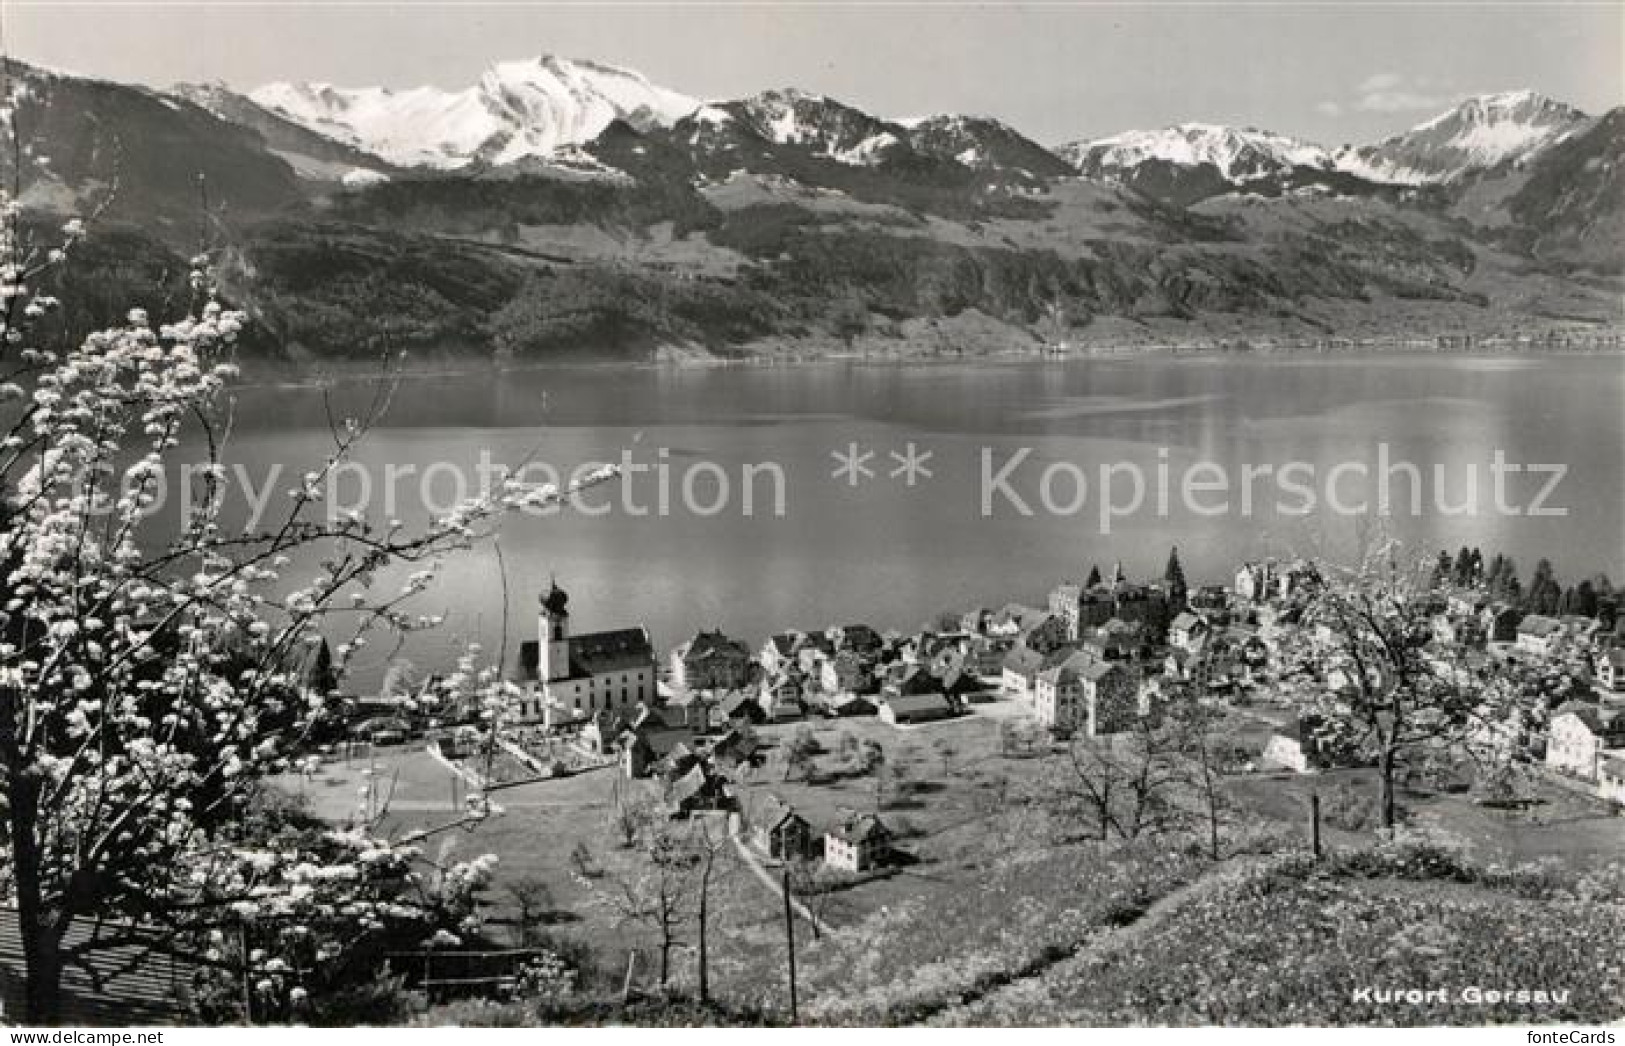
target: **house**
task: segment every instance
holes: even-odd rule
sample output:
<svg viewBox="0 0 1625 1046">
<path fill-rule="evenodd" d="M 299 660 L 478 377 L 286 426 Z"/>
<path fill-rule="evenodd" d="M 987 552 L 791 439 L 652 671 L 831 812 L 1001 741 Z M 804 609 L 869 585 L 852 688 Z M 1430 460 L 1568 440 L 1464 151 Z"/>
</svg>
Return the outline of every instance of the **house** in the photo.
<svg viewBox="0 0 1625 1046">
<path fill-rule="evenodd" d="M 836 652 L 850 652 L 871 657 L 878 656 L 884 646 L 884 640 L 878 632 L 870 626 L 863 624 L 852 624 L 829 629 L 826 634 L 828 638 L 833 644 Z"/>
<path fill-rule="evenodd" d="M 725 778 L 715 772 L 703 762 L 698 762 L 686 773 L 669 784 L 666 792 L 665 803 L 668 814 L 673 817 L 684 817 L 700 811 L 730 809 L 733 804 L 733 795 Z"/>
<path fill-rule="evenodd" d="M 1625 750 L 1605 751 L 1599 760 L 1598 771 L 1597 793 L 1599 797 L 1625 807 Z"/>
<path fill-rule="evenodd" d="M 985 681 L 996 681 L 1002 678 L 1004 659 L 1014 644 L 1011 640 L 988 637 L 977 637 L 970 645 L 967 655 L 967 668 L 972 674 Z"/>
<path fill-rule="evenodd" d="M 776 795 L 768 794 L 754 815 L 751 832 L 753 844 L 770 858 L 787 861 L 803 858 L 811 852 L 812 837 L 810 824 L 789 805 Z"/>
<path fill-rule="evenodd" d="M 1134 674 L 1120 664 L 1094 660 L 1079 672 L 1081 710 L 1077 724 L 1090 737 L 1122 732 L 1131 729 L 1138 718 L 1149 713 L 1149 709 L 1141 706 L 1137 681 Z"/>
<path fill-rule="evenodd" d="M 879 719 L 893 725 L 913 724 L 950 718 L 956 714 L 955 706 L 944 693 L 929 693 L 891 696 L 882 699 L 879 708 Z"/>
<path fill-rule="evenodd" d="M 1233 590 L 1239 599 L 1249 602 L 1263 602 L 1272 594 L 1276 576 L 1276 568 L 1273 560 L 1256 563 L 1248 562 L 1238 569 L 1234 577 Z"/>
<path fill-rule="evenodd" d="M 1604 690 L 1611 694 L 1625 694 L 1625 648 L 1616 647 L 1598 652 L 1595 658 L 1595 675 L 1598 682 Z"/>
<path fill-rule="evenodd" d="M 854 815 L 828 830 L 824 837 L 824 861 L 829 867 L 852 873 L 861 873 L 883 865 L 889 859 L 891 834 L 877 817 L 869 814 Z"/>
<path fill-rule="evenodd" d="M 1554 712 L 1549 726 L 1545 765 L 1587 781 L 1598 782 L 1600 760 L 1605 749 L 1625 747 L 1625 712 L 1602 709 L 1595 705 L 1571 701 Z"/>
<path fill-rule="evenodd" d="M 742 688 L 749 682 L 754 663 L 749 648 L 742 642 L 729 638 L 719 630 L 700 632 L 672 652 L 670 678 L 673 687 L 678 690 L 725 690 Z"/>
<path fill-rule="evenodd" d="M 719 713 L 725 723 L 737 722 L 762 723 L 768 716 L 758 695 L 745 690 L 737 690 L 725 695 L 719 705 Z"/>
<path fill-rule="evenodd" d="M 984 628 L 985 634 L 1012 639 L 1022 632 L 1024 628 L 1045 616 L 1042 611 L 1020 604 L 1008 603 L 990 616 Z"/>
<path fill-rule="evenodd" d="M 1205 618 L 1217 615 L 1227 618 L 1230 603 L 1229 592 L 1221 585 L 1203 585 L 1190 592 L 1186 603 L 1191 609 L 1200 612 Z"/>
<path fill-rule="evenodd" d="M 720 769 L 733 773 L 759 763 L 762 746 L 760 738 L 748 724 L 742 722 L 712 741 L 706 754 Z"/>
<path fill-rule="evenodd" d="M 1313 773 L 1324 767 L 1321 748 L 1314 735 L 1318 722 L 1313 716 L 1301 716 L 1291 724 L 1282 728 L 1270 737 L 1262 753 L 1262 761 L 1266 764 L 1284 768 L 1302 774 Z"/>
<path fill-rule="evenodd" d="M 846 693 L 871 694 L 877 690 L 874 655 L 851 649 L 842 649 L 832 658 L 823 661 L 821 665 L 820 684 L 825 691 L 832 694 Z"/>
<path fill-rule="evenodd" d="M 876 715 L 878 711 L 876 703 L 871 697 L 855 694 L 838 694 L 829 698 L 825 706 L 828 715 L 841 718 Z"/>
<path fill-rule="evenodd" d="M 1047 654 L 1067 644 L 1070 640 L 1070 629 L 1065 619 L 1051 614 L 1045 614 L 1029 619 L 1019 633 L 1019 641 L 1031 649 Z"/>
<path fill-rule="evenodd" d="M 797 653 L 807 637 L 803 632 L 793 630 L 772 635 L 764 644 L 758 655 L 758 660 L 766 674 L 770 676 L 776 675 L 795 662 Z"/>
<path fill-rule="evenodd" d="M 1170 626 L 1168 642 L 1172 647 L 1189 652 L 1194 652 L 1200 648 L 1212 631 L 1207 622 L 1201 617 L 1188 611 L 1184 611 L 1175 616 Z"/>
<path fill-rule="evenodd" d="M 1430 622 L 1432 634 L 1438 642 L 1447 646 L 1472 647 L 1483 647 L 1487 641 L 1487 633 L 1481 618 L 1475 615 L 1460 615 L 1440 614 L 1433 617 Z"/>
<path fill-rule="evenodd" d="M 568 596 L 555 582 L 540 598 L 537 640 L 523 642 L 520 651 L 520 682 L 527 685 L 526 696 L 521 699 L 521 718 L 528 720 L 539 718 L 549 727 L 578 723 L 603 710 L 630 710 L 639 703 L 653 701 L 657 696 L 656 661 L 646 629 L 638 627 L 574 635 L 570 632 Z"/>
<path fill-rule="evenodd" d="M 1114 617 L 1085 636 L 1081 643 L 1100 660 L 1129 662 L 1139 660 L 1151 653 L 1151 647 L 1146 634 L 1146 626 L 1137 621 L 1132 622 Z"/>
<path fill-rule="evenodd" d="M 774 722 L 788 721 L 802 718 L 806 713 L 803 684 L 793 679 L 785 678 L 775 683 L 764 683 L 759 690 L 758 701 L 763 721 Z"/>
<path fill-rule="evenodd" d="M 1481 615 L 1489 641 L 1500 643 L 1514 642 L 1517 637 L 1517 628 L 1523 617 L 1522 611 L 1505 603 L 1492 603 L 1484 609 Z"/>
<path fill-rule="evenodd" d="M 1016 644 L 1006 655 L 1002 663 L 1001 687 L 1005 693 L 1022 698 L 1030 696 L 1038 674 L 1045 666 L 1046 659 L 1044 655 L 1022 644 Z"/>
<path fill-rule="evenodd" d="M 659 717 L 651 717 L 628 726 L 618 738 L 616 743 L 620 753 L 622 769 L 628 778 L 648 777 L 676 748 L 692 749 L 695 737 L 693 732 L 685 727 L 670 727 Z"/>
<path fill-rule="evenodd" d="M 1082 725 L 1082 672 L 1097 661 L 1090 653 L 1078 652 L 1059 663 L 1045 668 L 1037 673 L 1032 690 L 1032 701 L 1035 717 L 1042 726 L 1061 735 L 1069 735 Z"/>
<path fill-rule="evenodd" d="M 1518 650 L 1529 654 L 1546 655 L 1553 653 L 1564 633 L 1562 624 L 1555 619 L 1542 615 L 1531 614 L 1523 618 L 1519 623 L 1516 630 L 1516 646 Z"/>
</svg>

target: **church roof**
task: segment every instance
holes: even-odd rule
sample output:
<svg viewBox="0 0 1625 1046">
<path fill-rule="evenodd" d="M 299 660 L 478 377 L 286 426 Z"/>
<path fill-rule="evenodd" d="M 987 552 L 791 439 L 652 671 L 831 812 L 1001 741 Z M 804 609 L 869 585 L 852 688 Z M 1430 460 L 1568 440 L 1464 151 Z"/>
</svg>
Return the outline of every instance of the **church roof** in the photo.
<svg viewBox="0 0 1625 1046">
<path fill-rule="evenodd" d="M 647 633 L 641 626 L 572 636 L 567 638 L 568 670 L 563 679 L 575 679 L 612 672 L 652 666 L 654 662 L 654 652 Z M 521 643 L 519 655 L 520 682 L 539 681 L 539 641 L 528 640 Z"/>
</svg>

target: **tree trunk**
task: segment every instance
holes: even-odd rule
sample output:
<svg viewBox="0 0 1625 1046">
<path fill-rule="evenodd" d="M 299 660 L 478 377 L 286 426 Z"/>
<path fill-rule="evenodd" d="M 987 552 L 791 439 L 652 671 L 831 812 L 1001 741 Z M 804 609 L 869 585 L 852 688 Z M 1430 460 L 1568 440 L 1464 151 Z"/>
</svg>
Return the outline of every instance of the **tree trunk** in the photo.
<svg viewBox="0 0 1625 1046">
<path fill-rule="evenodd" d="M 702 1006 L 708 1004 L 710 1000 L 708 969 L 708 929 L 709 885 L 715 853 L 714 849 L 708 847 L 701 878 L 698 917 L 698 985 L 699 999 Z"/>
<path fill-rule="evenodd" d="M 1396 826 L 1397 814 L 1394 780 L 1396 764 L 1396 753 L 1391 743 L 1384 743 L 1380 754 L 1380 801 L 1382 824 L 1385 829 L 1392 829 Z"/>
<path fill-rule="evenodd" d="M 24 957 L 24 1020 L 35 1027 L 60 1024 L 62 958 L 60 950 L 63 925 L 46 906 L 40 877 L 41 859 L 37 829 L 41 788 L 39 780 L 23 765 L 24 761 L 17 748 L 15 706 L 0 711 L 1 742 L 5 751 L 8 817 L 11 842 L 11 876 Z M 21 698 L 13 690 L 5 695 L 12 704 Z"/>
<path fill-rule="evenodd" d="M 790 879 L 787 865 L 782 874 L 782 891 L 788 964 L 789 1007 L 791 1024 L 795 1024 L 799 1022 L 796 959 L 796 951 Z"/>
</svg>

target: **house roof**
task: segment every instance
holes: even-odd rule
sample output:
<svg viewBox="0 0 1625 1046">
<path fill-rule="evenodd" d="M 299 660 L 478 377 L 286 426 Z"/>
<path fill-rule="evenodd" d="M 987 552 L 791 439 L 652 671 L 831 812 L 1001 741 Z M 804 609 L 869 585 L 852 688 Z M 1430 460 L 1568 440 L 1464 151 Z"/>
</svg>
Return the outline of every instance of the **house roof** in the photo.
<svg viewBox="0 0 1625 1046">
<path fill-rule="evenodd" d="M 942 692 L 916 694 L 901 695 L 885 699 L 885 703 L 897 717 L 937 712 L 949 713 L 953 711 L 953 704 Z"/>
<path fill-rule="evenodd" d="M 672 803 L 679 804 L 697 797 L 717 786 L 714 779 L 708 772 L 703 764 L 696 764 L 686 773 L 671 784 L 669 795 Z"/>
<path fill-rule="evenodd" d="M 1003 667 L 1024 676 L 1034 675 L 1044 667 L 1045 656 L 1024 645 L 1016 645 L 1004 656 Z"/>
<path fill-rule="evenodd" d="M 806 824 L 806 820 L 798 814 L 790 804 L 777 795 L 768 794 L 763 800 L 757 811 L 757 822 L 760 827 L 767 830 L 776 830 L 788 822 L 797 821 Z"/>
<path fill-rule="evenodd" d="M 1122 671 L 1114 662 L 1098 661 L 1093 660 L 1079 670 L 1080 677 L 1088 681 L 1098 682 L 1110 675 Z"/>
<path fill-rule="evenodd" d="M 1553 721 L 1565 715 L 1572 715 L 1581 721 L 1592 734 L 1601 737 L 1614 737 L 1625 736 L 1625 714 L 1609 710 L 1605 710 L 1596 705 L 1582 702 L 1569 702 L 1558 708 L 1553 714 Z"/>
<path fill-rule="evenodd" d="M 1206 622 L 1201 618 L 1187 611 L 1183 611 L 1174 618 L 1170 626 L 1175 629 L 1186 630 L 1199 626 L 1205 626 Z"/>
<path fill-rule="evenodd" d="M 848 843 L 883 842 L 890 838 L 890 832 L 876 816 L 869 814 L 863 814 L 838 824 L 829 829 L 827 834 Z"/>
<path fill-rule="evenodd" d="M 569 637 L 567 643 L 571 677 L 595 675 L 634 668 L 647 667 L 654 665 L 654 653 L 646 629 L 639 627 L 583 634 Z"/>
<path fill-rule="evenodd" d="M 1562 630 L 1562 625 L 1558 620 L 1542 615 L 1529 615 L 1522 619 L 1518 626 L 1518 633 L 1541 637 L 1549 635 Z"/>
<path fill-rule="evenodd" d="M 699 663 L 708 660 L 726 660 L 749 659 L 751 655 L 748 647 L 743 643 L 727 636 L 719 630 L 700 632 L 691 640 L 678 649 L 678 654 L 685 664 Z"/>
</svg>

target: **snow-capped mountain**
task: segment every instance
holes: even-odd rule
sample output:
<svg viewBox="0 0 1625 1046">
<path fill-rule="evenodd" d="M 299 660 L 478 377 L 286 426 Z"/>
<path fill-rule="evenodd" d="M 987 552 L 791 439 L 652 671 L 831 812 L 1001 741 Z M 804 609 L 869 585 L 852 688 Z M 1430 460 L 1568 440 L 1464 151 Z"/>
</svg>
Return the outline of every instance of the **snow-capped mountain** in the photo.
<svg viewBox="0 0 1625 1046">
<path fill-rule="evenodd" d="M 883 120 L 823 95 L 786 87 L 712 107 L 708 111 L 713 121 L 735 118 L 765 139 L 775 144 L 801 146 L 816 154 L 845 164 L 865 166 L 881 163 L 889 155 L 908 148 L 906 130 L 900 125 Z"/>
<path fill-rule="evenodd" d="M 1200 123 L 1188 123 L 1158 130 L 1134 130 L 1101 139 L 1064 145 L 1057 151 L 1085 174 L 1106 177 L 1131 170 L 1149 162 L 1160 162 L 1184 167 L 1211 166 L 1228 182 L 1240 184 L 1300 167 L 1328 170 L 1334 168 L 1332 155 L 1320 145 L 1272 132 Z"/>
<path fill-rule="evenodd" d="M 206 110 L 227 123 L 249 128 L 261 136 L 269 150 L 291 166 L 302 177 L 313 181 L 372 184 L 387 179 L 388 164 L 378 157 L 297 123 L 218 83 L 174 85 L 169 92 L 171 96 L 183 99 Z"/>
<path fill-rule="evenodd" d="M 1158 130 L 1138 130 L 1062 146 L 1056 152 L 1084 176 L 1130 187 L 1156 198 L 1183 205 L 1246 187 L 1250 191 L 1264 190 L 1276 192 L 1337 176 L 1331 152 L 1314 143 L 1269 131 L 1200 123 L 1186 123 Z"/>
<path fill-rule="evenodd" d="M 1456 107 L 1380 144 L 1340 150 L 1336 156 L 1338 168 L 1369 180 L 1414 185 L 1452 182 L 1467 174 L 1509 163 L 1519 163 L 1579 130 L 1588 119 L 1581 111 L 1528 90 L 1471 97 Z"/>
<path fill-rule="evenodd" d="M 252 101 L 302 126 L 402 166 L 459 168 L 475 162 L 502 164 L 549 157 L 562 148 L 590 141 L 614 120 L 623 120 L 635 127 L 668 126 L 699 107 L 699 100 L 653 84 L 638 73 L 602 64 L 544 56 L 533 60 L 497 63 L 488 69 L 474 86 L 460 90 L 421 87 L 399 90 L 378 87 L 346 88 L 325 84 L 272 83 L 250 92 Z"/>
<path fill-rule="evenodd" d="M 976 170 L 1019 171 L 1038 177 L 1057 177 L 1074 173 L 1067 162 L 1006 124 L 991 118 L 953 114 L 940 114 L 922 118 L 897 121 L 906 129 L 909 143 L 919 152 L 955 162 Z"/>
</svg>

